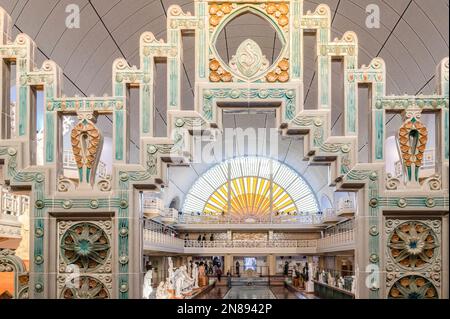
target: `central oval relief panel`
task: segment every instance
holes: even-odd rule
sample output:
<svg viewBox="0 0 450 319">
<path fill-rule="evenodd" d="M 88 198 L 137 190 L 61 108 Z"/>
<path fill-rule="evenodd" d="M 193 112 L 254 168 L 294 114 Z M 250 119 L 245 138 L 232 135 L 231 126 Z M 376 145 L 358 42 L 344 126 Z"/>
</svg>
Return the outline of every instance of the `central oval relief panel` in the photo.
<svg viewBox="0 0 450 319">
<path fill-rule="evenodd" d="M 247 10 L 233 18 L 219 30 L 214 45 L 217 55 L 230 71 L 239 78 L 245 81 L 253 81 L 263 77 L 280 58 L 284 47 L 282 36 L 279 31 L 275 29 L 267 19 L 255 11 Z"/>
</svg>

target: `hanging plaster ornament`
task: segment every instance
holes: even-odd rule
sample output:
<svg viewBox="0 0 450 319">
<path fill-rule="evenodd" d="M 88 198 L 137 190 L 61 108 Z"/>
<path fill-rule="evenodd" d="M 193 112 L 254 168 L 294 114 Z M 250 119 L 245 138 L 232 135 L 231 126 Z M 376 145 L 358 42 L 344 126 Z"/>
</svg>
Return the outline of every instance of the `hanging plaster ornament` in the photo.
<svg viewBox="0 0 450 319">
<path fill-rule="evenodd" d="M 91 112 L 87 112 L 79 111 L 78 116 L 79 122 L 73 127 L 71 134 L 71 139 L 72 149 L 79 173 L 79 185 L 93 185 L 103 143 L 103 138 L 99 129 L 95 126 L 96 116 Z"/>
<path fill-rule="evenodd" d="M 422 167 L 424 154 L 428 138 L 428 131 L 424 124 L 420 120 L 420 110 L 411 110 L 406 112 L 406 118 L 398 133 L 401 155 L 403 162 L 403 166 L 407 176 L 407 182 L 419 182 L 419 168 Z"/>
</svg>

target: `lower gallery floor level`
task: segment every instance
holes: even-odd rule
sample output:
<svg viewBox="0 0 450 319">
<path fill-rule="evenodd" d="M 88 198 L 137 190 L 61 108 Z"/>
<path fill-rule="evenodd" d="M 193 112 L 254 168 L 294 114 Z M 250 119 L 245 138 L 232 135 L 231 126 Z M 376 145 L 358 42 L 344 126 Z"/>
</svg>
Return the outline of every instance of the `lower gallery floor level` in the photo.
<svg viewBox="0 0 450 319">
<path fill-rule="evenodd" d="M 146 270 L 144 281 L 144 298 L 153 299 L 300 299 L 341 298 L 350 299 L 354 298 L 354 251 L 346 251 L 331 255 L 296 255 L 290 256 L 260 255 L 251 255 L 250 250 L 248 255 L 189 256 L 179 255 L 144 255 L 144 266 Z"/>
</svg>

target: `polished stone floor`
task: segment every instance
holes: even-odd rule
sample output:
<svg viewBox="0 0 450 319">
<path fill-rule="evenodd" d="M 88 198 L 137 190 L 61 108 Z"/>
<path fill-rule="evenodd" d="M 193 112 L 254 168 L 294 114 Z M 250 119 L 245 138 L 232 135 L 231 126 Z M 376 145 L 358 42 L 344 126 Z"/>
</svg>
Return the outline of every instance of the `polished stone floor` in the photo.
<svg viewBox="0 0 450 319">
<path fill-rule="evenodd" d="M 300 292 L 293 292 L 289 290 L 282 286 L 255 286 L 236 286 L 230 289 L 224 286 L 216 286 L 216 287 L 196 298 L 199 299 L 234 299 L 232 298 L 241 299 L 264 299 L 262 298 L 271 299 L 313 299 L 318 298 L 312 295 L 308 294 L 304 294 Z"/>
<path fill-rule="evenodd" d="M 276 297 L 269 287 L 265 286 L 240 286 L 236 287 L 232 287 L 226 294 L 223 299 L 277 299 Z"/>
</svg>

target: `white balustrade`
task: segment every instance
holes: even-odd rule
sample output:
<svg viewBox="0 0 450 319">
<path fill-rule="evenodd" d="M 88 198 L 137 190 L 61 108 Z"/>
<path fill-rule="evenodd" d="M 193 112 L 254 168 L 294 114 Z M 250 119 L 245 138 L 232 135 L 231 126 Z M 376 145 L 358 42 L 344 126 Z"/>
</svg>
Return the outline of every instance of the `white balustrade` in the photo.
<svg viewBox="0 0 450 319">
<path fill-rule="evenodd" d="M 151 245 L 151 244 L 173 248 L 177 248 L 182 249 L 184 248 L 184 242 L 183 240 L 172 235 L 163 233 L 161 232 L 148 229 L 144 229 L 143 236 L 144 242 Z"/>
<path fill-rule="evenodd" d="M 1 210 L 1 215 L 10 217 L 11 218 L 17 218 L 25 213 L 28 213 L 30 208 L 30 200 L 28 196 L 22 195 L 18 195 L 11 193 L 4 188 L 0 188 L 1 198 L 1 204 L 0 202 Z"/>
<path fill-rule="evenodd" d="M 271 218 L 261 218 L 243 219 L 233 218 L 221 216 L 217 216 L 202 214 L 201 215 L 190 213 L 184 213 L 178 217 L 178 223 L 181 224 L 303 224 L 307 225 L 310 224 L 320 224 L 323 222 L 323 218 L 321 214 L 298 215 L 274 216 Z"/>
<path fill-rule="evenodd" d="M 259 240 L 255 241 L 245 240 L 222 240 L 208 241 L 188 240 L 184 240 L 185 247 L 192 248 L 309 248 L 313 248 L 317 246 L 317 240 Z"/>
<path fill-rule="evenodd" d="M 338 233 L 325 237 L 322 238 L 318 240 L 318 248 L 320 249 L 324 249 L 332 247 L 354 244 L 355 240 L 354 235 L 354 230 L 349 230 L 342 232 Z"/>
<path fill-rule="evenodd" d="M 218 240 L 210 241 L 184 240 L 175 236 L 174 233 L 165 233 L 156 228 L 151 228 L 149 229 L 144 229 L 144 241 L 147 247 L 154 245 L 163 248 L 183 250 L 185 248 L 197 248 L 201 249 L 210 248 L 220 249 L 229 248 L 313 248 L 325 250 L 328 248 L 335 248 L 341 246 L 354 244 L 354 230 L 344 232 L 319 239 L 303 240 L 258 240 L 254 241 L 244 240 Z"/>
</svg>

